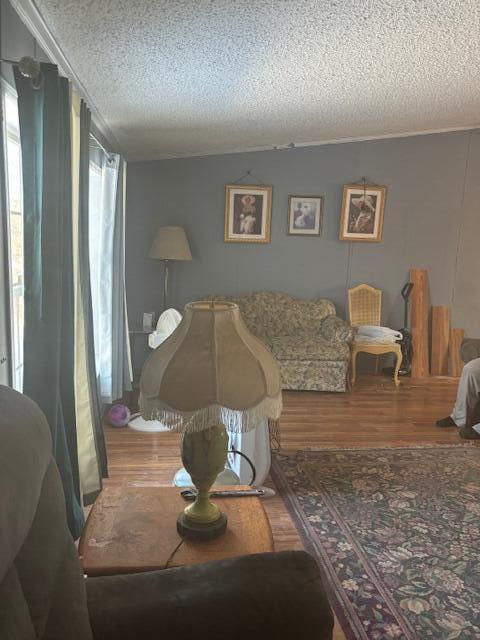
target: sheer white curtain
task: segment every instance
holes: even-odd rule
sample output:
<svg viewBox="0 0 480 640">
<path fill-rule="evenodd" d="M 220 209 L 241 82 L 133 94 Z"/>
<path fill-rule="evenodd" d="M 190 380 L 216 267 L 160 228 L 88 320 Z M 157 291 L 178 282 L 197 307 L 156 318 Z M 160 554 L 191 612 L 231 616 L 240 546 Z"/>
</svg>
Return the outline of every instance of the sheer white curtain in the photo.
<svg viewBox="0 0 480 640">
<path fill-rule="evenodd" d="M 129 373 L 128 348 L 128 335 L 125 316 L 124 245 L 124 162 L 117 154 L 108 154 L 92 145 L 90 158 L 89 226 L 90 226 L 89 249 L 96 367 L 102 403 L 108 404 L 122 397 L 124 389 L 129 389 L 131 380 Z"/>
</svg>

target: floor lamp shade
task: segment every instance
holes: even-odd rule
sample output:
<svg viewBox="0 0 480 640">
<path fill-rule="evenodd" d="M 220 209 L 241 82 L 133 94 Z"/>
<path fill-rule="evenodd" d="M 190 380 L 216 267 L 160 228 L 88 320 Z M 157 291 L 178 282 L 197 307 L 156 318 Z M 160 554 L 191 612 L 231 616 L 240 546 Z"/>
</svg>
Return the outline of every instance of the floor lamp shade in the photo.
<svg viewBox="0 0 480 640">
<path fill-rule="evenodd" d="M 159 228 L 151 246 L 149 253 L 149 257 L 155 259 L 161 259 L 164 264 L 163 299 L 163 310 L 167 310 L 168 294 L 169 266 L 170 261 L 191 261 L 192 257 L 188 240 L 185 231 L 182 227 L 174 226 L 166 226 Z"/>
<path fill-rule="evenodd" d="M 192 257 L 188 240 L 184 228 L 177 226 L 166 226 L 159 228 L 151 246 L 149 254 L 150 258 L 166 260 L 185 261 L 191 261 Z"/>
<path fill-rule="evenodd" d="M 228 430 L 236 432 L 248 431 L 256 426 L 260 420 L 267 418 L 278 419 L 282 408 L 280 374 L 277 362 L 261 341 L 250 333 L 241 318 L 238 306 L 231 302 L 192 302 L 186 306 L 183 320 L 174 333 L 157 349 L 148 358 L 143 368 L 140 384 L 140 410 L 145 419 L 159 419 L 173 429 L 185 432 L 201 431 L 220 423 Z"/>
</svg>

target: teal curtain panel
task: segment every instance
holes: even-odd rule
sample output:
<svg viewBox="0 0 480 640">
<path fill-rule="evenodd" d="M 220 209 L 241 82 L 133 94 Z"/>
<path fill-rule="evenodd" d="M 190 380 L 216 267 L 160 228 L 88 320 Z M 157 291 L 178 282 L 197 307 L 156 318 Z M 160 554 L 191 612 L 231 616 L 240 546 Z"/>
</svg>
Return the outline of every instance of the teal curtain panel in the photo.
<svg viewBox="0 0 480 640">
<path fill-rule="evenodd" d="M 43 86 L 37 90 L 33 88 L 30 80 L 14 69 L 18 101 L 23 171 L 25 279 L 24 382 L 23 392 L 35 401 L 43 410 L 51 429 L 54 455 L 59 468 L 65 495 L 68 524 L 74 538 L 79 537 L 84 521 L 80 495 L 77 448 L 74 384 L 74 325 L 71 156 L 69 87 L 67 79 L 59 76 L 56 65 L 42 64 Z"/>
</svg>

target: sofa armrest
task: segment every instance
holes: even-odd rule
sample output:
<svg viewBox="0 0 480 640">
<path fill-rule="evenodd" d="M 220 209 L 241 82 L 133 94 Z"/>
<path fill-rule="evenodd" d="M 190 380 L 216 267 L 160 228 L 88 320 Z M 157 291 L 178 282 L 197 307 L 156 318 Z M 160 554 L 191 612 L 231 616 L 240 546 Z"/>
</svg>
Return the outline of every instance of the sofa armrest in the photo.
<svg viewBox="0 0 480 640">
<path fill-rule="evenodd" d="M 480 338 L 467 338 L 462 341 L 460 348 L 461 357 L 464 363 L 467 363 L 472 360 L 480 357 Z"/>
<path fill-rule="evenodd" d="M 303 551 L 259 554 L 159 571 L 125 575 L 87 578 L 87 592 L 90 620 L 95 640 L 146 640 L 207 638 L 211 640 L 265 640 L 269 638 L 294 638 L 298 640 L 328 640 L 332 638 L 333 616 L 324 591 L 317 566 L 313 558 Z"/>
<path fill-rule="evenodd" d="M 323 320 L 320 327 L 320 333 L 325 339 L 331 342 L 345 342 L 350 340 L 354 334 L 351 326 L 347 322 L 335 315 L 330 315 Z"/>
</svg>

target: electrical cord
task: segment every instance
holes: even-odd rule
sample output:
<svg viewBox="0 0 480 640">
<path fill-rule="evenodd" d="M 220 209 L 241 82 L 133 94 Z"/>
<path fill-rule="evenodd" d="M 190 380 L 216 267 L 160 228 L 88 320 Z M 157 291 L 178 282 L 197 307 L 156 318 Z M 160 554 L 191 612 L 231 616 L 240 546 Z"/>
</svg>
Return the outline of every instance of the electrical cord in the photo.
<svg viewBox="0 0 480 640">
<path fill-rule="evenodd" d="M 184 542 L 184 541 L 183 537 L 173 550 L 170 555 L 164 567 L 162 568 L 166 569 L 170 568 L 170 565 L 175 555 Z"/>
<path fill-rule="evenodd" d="M 238 455 L 245 459 L 250 467 L 252 475 L 252 477 L 248 485 L 249 486 L 253 486 L 257 476 L 256 469 L 253 463 L 248 456 L 244 453 L 238 450 L 233 446 L 235 445 L 231 445 L 232 447 L 233 448 L 226 453 L 233 453 L 234 455 Z"/>
</svg>

